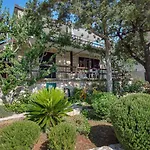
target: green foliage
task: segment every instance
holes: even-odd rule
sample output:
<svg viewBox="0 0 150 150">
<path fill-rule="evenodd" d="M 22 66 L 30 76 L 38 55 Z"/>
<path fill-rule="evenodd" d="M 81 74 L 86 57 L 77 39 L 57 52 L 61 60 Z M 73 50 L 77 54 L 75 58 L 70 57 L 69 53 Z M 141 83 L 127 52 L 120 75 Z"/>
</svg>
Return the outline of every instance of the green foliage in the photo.
<svg viewBox="0 0 150 150">
<path fill-rule="evenodd" d="M 99 82 L 101 83 L 92 83 L 91 86 L 88 91 L 86 99 L 86 102 L 91 105 L 92 104 L 92 100 L 94 95 L 100 92 L 106 92 L 107 91 L 106 87 L 107 89 L 106 82 L 104 81 Z"/>
<path fill-rule="evenodd" d="M 70 124 L 66 123 L 61 123 L 56 126 L 52 128 L 51 129 L 50 133 L 49 134 L 49 148 L 52 150 L 73 150 L 75 149 L 76 133 L 76 128 Z"/>
<path fill-rule="evenodd" d="M 132 93 L 145 92 L 144 85 L 146 84 L 142 81 L 140 80 L 136 80 L 130 81 L 129 79 L 122 82 L 123 83 L 116 82 L 114 85 L 114 94 L 120 95 L 124 95 L 128 93 Z"/>
<path fill-rule="evenodd" d="M 4 51 L 0 53 L 0 80 L 1 88 L 3 92 L 3 94 L 7 94 L 18 85 L 18 86 L 21 85 L 21 84 L 23 77 L 21 73 L 23 73 L 19 70 L 22 69 L 19 67 L 21 67 L 15 59 L 16 59 L 14 55 L 14 53 L 9 46 L 10 46 L 10 44 L 6 44 L 8 45 L 6 46 Z M 11 65 L 14 64 L 15 66 Z"/>
<path fill-rule="evenodd" d="M 150 94 L 150 85 L 147 81 L 144 85 L 144 93 Z"/>
<path fill-rule="evenodd" d="M 74 126 L 79 134 L 83 134 L 87 136 L 90 132 L 90 126 L 87 119 L 82 115 L 78 115 L 71 117 L 67 117 L 65 120 L 66 123 L 67 121 L 69 125 L 70 124 Z"/>
<path fill-rule="evenodd" d="M 100 92 L 102 93 L 96 93 L 92 95 L 92 100 L 91 98 L 92 104 L 92 106 L 94 110 L 95 115 L 98 119 L 110 121 L 110 111 L 111 107 L 115 104 L 113 103 L 116 102 L 117 98 L 113 94 L 104 92 Z"/>
<path fill-rule="evenodd" d="M 27 103 L 28 105 L 31 101 L 30 97 L 31 95 L 31 93 L 30 92 L 26 92 L 26 93 L 19 95 L 19 97 L 18 97 L 10 104 L 5 104 L 8 109 L 16 113 L 22 113 L 27 111 Z"/>
<path fill-rule="evenodd" d="M 123 146 L 124 146 L 125 150 L 149 150 L 150 148 L 150 138 L 149 134 L 150 130 L 150 118 L 149 120 L 150 112 L 150 95 L 138 93 L 139 94 L 131 94 L 127 96 L 122 98 L 116 103 L 114 105 L 112 108 L 111 113 L 111 120 L 113 125 L 118 139 Z"/>
<path fill-rule="evenodd" d="M 40 134 L 40 128 L 36 123 L 29 121 L 18 121 L 4 128 L 0 131 L 0 149 L 3 150 L 31 150 L 31 149 L 33 145 L 36 141 L 38 138 Z"/>
<path fill-rule="evenodd" d="M 124 85 L 123 90 L 124 92 L 129 93 L 136 93 L 141 92 L 145 89 L 143 89 L 144 83 L 143 81 L 137 80 L 133 80 L 131 84 L 127 83 L 129 84 Z"/>
<path fill-rule="evenodd" d="M 80 102 L 82 101 L 80 101 L 80 97 L 81 91 L 83 89 L 74 88 L 72 95 L 68 100 L 73 103 Z"/>
<path fill-rule="evenodd" d="M 0 34 L 0 41 L 4 41 L 6 39 L 7 35 L 8 34 L 6 34 L 9 28 L 9 24 L 8 26 L 9 22 L 9 14 L 8 9 L 7 9 L 3 7 L 2 8 L 3 0 L 0 0 L 0 31 L 2 31 Z"/>
<path fill-rule="evenodd" d="M 86 95 L 86 99 L 83 101 L 85 102 L 89 105 L 91 105 L 91 101 L 92 93 L 89 91 L 87 91 Z"/>
<path fill-rule="evenodd" d="M 11 116 L 13 113 L 13 112 L 8 110 L 5 106 L 6 105 L 0 105 L 0 118 Z"/>
<path fill-rule="evenodd" d="M 92 109 L 83 109 L 81 112 L 83 116 L 85 116 L 87 119 L 92 120 L 99 120 L 99 119 L 96 115 L 94 110 Z"/>
<path fill-rule="evenodd" d="M 35 93 L 31 96 L 31 101 L 29 105 L 28 106 L 28 111 L 27 109 L 28 114 L 27 115 L 29 119 L 36 122 L 44 129 L 54 126 L 60 122 L 61 122 L 62 118 L 67 115 L 66 113 L 70 111 L 71 111 L 71 104 L 67 101 L 69 100 L 65 99 L 65 94 L 61 90 L 52 88 L 48 90 L 45 88 Z"/>
<path fill-rule="evenodd" d="M 97 91 L 106 92 L 106 82 L 104 81 L 99 82 L 101 83 L 92 83 L 91 87 L 93 91 L 96 90 Z"/>
<path fill-rule="evenodd" d="M 69 99 L 69 101 L 73 102 L 71 103 L 81 102 L 85 102 L 87 97 L 87 93 L 86 89 L 74 88 L 72 95 Z"/>
<path fill-rule="evenodd" d="M 55 45 L 56 41 L 52 41 L 54 34 L 56 37 L 56 31 L 58 34 L 59 26 L 54 25 L 55 24 L 51 18 L 53 15 L 53 9 L 43 9 L 43 3 L 38 0 L 33 1 L 28 1 L 25 7 L 25 12 L 24 10 L 22 17 L 15 14 L 12 16 L 9 15 L 7 10 L 3 11 L 1 3 L 0 4 L 0 31 L 4 31 L 0 35 L 0 43 L 7 42 L 7 44 L 3 48 L 0 53 L 0 83 L 2 91 L 6 95 L 12 90 L 16 87 L 22 85 L 30 85 L 34 83 L 41 78 L 45 77 L 45 74 L 49 74 L 54 71 L 50 68 L 44 71 L 40 71 L 35 75 L 34 69 L 43 64 L 43 62 L 39 61 L 39 57 L 43 56 L 46 51 L 52 47 L 56 47 L 60 50 L 59 44 Z M 45 28 L 47 29 L 45 34 Z M 44 20 L 43 18 L 44 15 Z"/>
<path fill-rule="evenodd" d="M 149 60 L 149 51 L 147 51 L 148 47 L 147 48 L 147 43 L 149 42 L 147 37 L 150 27 L 150 23 L 149 25 L 150 19 L 150 13 L 149 9 L 150 5 L 150 1 L 148 0 L 144 0 L 140 1 L 140 0 L 135 1 L 127 0 L 120 0 L 116 6 L 115 13 L 115 18 L 116 26 L 114 26 L 114 29 L 117 33 L 117 35 L 119 39 L 117 43 L 116 44 L 116 55 L 120 57 L 124 56 L 126 58 L 131 58 L 135 60 L 143 66 L 146 70 L 146 75 L 149 82 L 150 82 L 149 75 L 149 66 L 148 68 Z"/>
<path fill-rule="evenodd" d="M 71 36 L 69 34 L 63 33 L 65 34 L 60 34 L 57 40 L 58 43 L 62 46 L 67 46 L 65 45 L 70 46 L 71 44 Z"/>
</svg>

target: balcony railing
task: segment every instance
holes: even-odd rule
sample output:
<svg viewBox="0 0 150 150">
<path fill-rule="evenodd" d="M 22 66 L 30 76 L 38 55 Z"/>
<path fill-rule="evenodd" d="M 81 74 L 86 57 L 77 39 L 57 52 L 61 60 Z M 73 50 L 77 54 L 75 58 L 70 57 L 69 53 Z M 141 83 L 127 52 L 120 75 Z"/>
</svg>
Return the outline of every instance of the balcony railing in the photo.
<svg viewBox="0 0 150 150">
<path fill-rule="evenodd" d="M 72 34 L 72 40 L 74 40 L 82 45 L 89 45 L 94 48 L 102 48 L 102 45 L 101 44 L 97 42 L 93 42 L 87 39 L 87 40 L 82 38 L 82 37 L 75 35 Z"/>
<path fill-rule="evenodd" d="M 57 66 L 57 68 L 55 74 L 56 74 L 55 77 L 57 78 L 54 78 L 54 74 L 53 72 L 51 77 L 50 75 L 49 78 L 51 78 L 59 80 L 106 80 L 106 77 L 107 73 L 106 69 L 98 69 L 94 68 L 88 69 L 86 67 L 66 66 Z M 113 69 L 113 79 L 118 79 L 122 77 L 124 75 L 119 74 L 118 71 L 114 71 Z"/>
</svg>

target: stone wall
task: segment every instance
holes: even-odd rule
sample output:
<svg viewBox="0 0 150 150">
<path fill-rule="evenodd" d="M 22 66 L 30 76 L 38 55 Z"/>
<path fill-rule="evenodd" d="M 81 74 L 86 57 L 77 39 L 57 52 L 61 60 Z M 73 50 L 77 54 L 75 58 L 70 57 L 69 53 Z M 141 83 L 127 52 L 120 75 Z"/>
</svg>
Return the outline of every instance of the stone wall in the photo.
<svg viewBox="0 0 150 150">
<path fill-rule="evenodd" d="M 56 88 L 58 88 L 62 90 L 64 90 L 66 88 L 70 89 L 71 94 L 72 92 L 75 87 L 77 88 L 81 88 L 88 87 L 88 88 L 92 86 L 91 85 L 94 83 L 97 83 L 97 81 L 80 81 L 82 80 L 74 81 L 67 81 L 69 80 L 63 81 L 59 81 L 53 80 L 55 81 L 50 81 L 46 80 L 48 81 L 41 81 L 37 83 L 30 87 L 30 89 L 32 92 L 36 92 L 41 89 L 44 88 L 46 88 L 46 83 L 56 83 Z"/>
</svg>

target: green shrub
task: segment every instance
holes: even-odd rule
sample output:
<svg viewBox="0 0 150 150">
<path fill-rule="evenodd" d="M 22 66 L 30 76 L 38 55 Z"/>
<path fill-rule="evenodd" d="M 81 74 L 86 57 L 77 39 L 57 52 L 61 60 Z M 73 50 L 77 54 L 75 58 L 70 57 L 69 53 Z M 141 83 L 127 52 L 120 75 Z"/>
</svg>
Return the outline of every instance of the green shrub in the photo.
<svg viewBox="0 0 150 150">
<path fill-rule="evenodd" d="M 92 84 L 90 89 L 92 93 L 96 90 L 97 91 L 102 92 L 106 92 L 107 90 L 106 82 L 104 81 L 100 81 L 102 82 L 98 82 L 92 83 Z"/>
<path fill-rule="evenodd" d="M 75 146 L 76 136 L 76 131 L 75 127 L 70 124 L 66 123 L 61 123 L 55 126 L 56 127 L 51 128 L 51 130 L 49 134 L 49 148 L 52 150 L 74 150 Z"/>
<path fill-rule="evenodd" d="M 111 120 L 113 125 L 118 139 L 123 146 L 124 146 L 125 150 L 150 150 L 150 95 L 146 94 L 142 94 L 138 93 L 139 94 L 131 94 L 127 96 L 122 98 L 112 107 L 111 114 Z"/>
<path fill-rule="evenodd" d="M 38 123 L 41 127 L 41 128 L 46 129 L 50 127 L 52 127 L 59 123 L 62 119 L 63 117 L 67 115 L 66 113 L 72 110 L 70 106 L 72 105 L 68 102 L 68 100 L 64 98 L 65 96 L 64 92 L 60 91 L 62 90 L 51 88 L 53 89 L 46 90 L 48 89 L 43 89 L 32 95 L 30 104 L 28 106 L 28 111 L 29 113 L 27 115 L 29 119 Z"/>
<path fill-rule="evenodd" d="M 30 99 L 31 93 L 28 91 L 26 91 L 26 93 L 21 94 L 16 98 L 15 99 L 11 104 L 6 104 L 6 107 L 10 110 L 16 113 L 22 113 L 27 111 L 27 104 L 28 104 L 32 101 Z"/>
<path fill-rule="evenodd" d="M 13 115 L 13 112 L 9 110 L 4 106 L 6 105 L 0 105 L 0 118 L 7 117 Z"/>
<path fill-rule="evenodd" d="M 133 80 L 131 84 L 127 83 L 126 84 L 125 86 L 124 84 L 123 91 L 126 93 L 136 93 L 141 92 L 145 89 L 143 89 L 144 83 L 143 81 L 137 80 Z"/>
<path fill-rule="evenodd" d="M 90 132 L 90 126 L 87 119 L 82 115 L 78 115 L 71 117 L 67 117 L 65 120 L 65 121 L 74 126 L 75 126 L 76 129 L 78 133 L 83 134 L 87 136 Z"/>
<path fill-rule="evenodd" d="M 38 138 L 40 134 L 40 128 L 36 123 L 29 121 L 18 121 L 4 128 L 0 131 L 0 150 L 31 150 L 32 147 L 34 143 L 35 143 Z"/>
<path fill-rule="evenodd" d="M 70 102 L 75 103 L 79 102 L 79 103 L 83 101 L 85 101 L 86 97 L 85 89 L 75 88 L 74 89 L 72 95 L 69 99 Z"/>
<path fill-rule="evenodd" d="M 93 109 L 83 109 L 81 112 L 83 116 L 90 120 L 99 120 L 99 119 L 96 115 Z"/>
<path fill-rule="evenodd" d="M 86 109 L 85 109 L 81 111 L 82 115 L 87 118 L 89 119 L 89 111 Z"/>
<path fill-rule="evenodd" d="M 146 82 L 145 81 L 144 88 L 144 93 L 150 94 L 150 83 Z"/>
<path fill-rule="evenodd" d="M 95 113 L 96 118 L 103 120 L 111 121 L 110 120 L 110 109 L 113 105 L 117 98 L 113 94 L 104 92 L 100 92 L 102 93 L 96 93 L 92 95 L 92 99 L 91 100 L 92 102 L 92 106 L 94 110 L 94 115 Z"/>
<path fill-rule="evenodd" d="M 117 95 L 121 95 L 121 96 L 126 94 L 128 93 L 132 93 L 145 92 L 144 87 L 145 83 L 143 81 L 139 80 L 135 80 L 131 81 L 131 82 L 129 85 L 130 80 L 125 80 L 127 81 L 124 81 L 120 84 L 118 81 L 114 82 L 114 86 L 113 90 L 114 89 L 113 93 Z"/>
</svg>

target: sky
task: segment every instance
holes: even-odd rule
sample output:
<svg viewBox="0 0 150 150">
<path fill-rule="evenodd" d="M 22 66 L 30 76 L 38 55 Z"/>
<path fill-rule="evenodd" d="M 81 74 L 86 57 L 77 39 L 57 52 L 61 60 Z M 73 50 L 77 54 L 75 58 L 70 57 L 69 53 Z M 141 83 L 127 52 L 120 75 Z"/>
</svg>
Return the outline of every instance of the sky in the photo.
<svg viewBox="0 0 150 150">
<path fill-rule="evenodd" d="M 3 2 L 2 7 L 5 8 L 5 7 L 8 8 L 11 15 L 13 14 L 15 4 L 16 4 L 22 7 L 25 7 L 27 1 L 28 3 L 28 0 L 3 0 Z M 54 19 L 57 19 L 57 12 L 54 12 Z M 74 18 L 72 14 L 72 22 L 74 22 Z M 44 0 L 39 0 L 42 1 Z"/>
<path fill-rule="evenodd" d="M 26 3 L 28 0 L 3 0 L 3 6 L 2 4 L 3 8 L 5 8 L 3 7 L 9 8 L 10 14 L 12 14 L 14 10 L 14 5 L 17 4 L 22 7 L 24 7 Z"/>
</svg>

